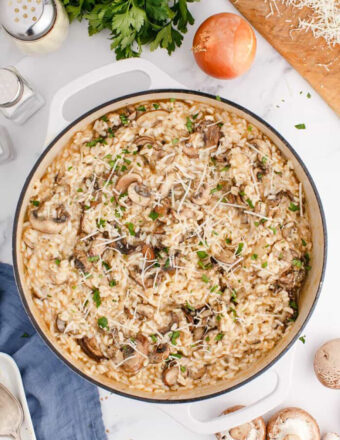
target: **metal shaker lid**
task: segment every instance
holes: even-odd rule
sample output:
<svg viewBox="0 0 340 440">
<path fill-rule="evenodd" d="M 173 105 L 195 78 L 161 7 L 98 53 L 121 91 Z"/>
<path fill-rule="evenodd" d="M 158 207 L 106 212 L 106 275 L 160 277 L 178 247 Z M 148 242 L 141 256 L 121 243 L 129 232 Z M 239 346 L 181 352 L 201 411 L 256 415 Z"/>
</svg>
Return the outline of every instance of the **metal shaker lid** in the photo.
<svg viewBox="0 0 340 440">
<path fill-rule="evenodd" d="M 15 38 L 26 41 L 33 41 L 39 39 L 49 32 L 55 22 L 57 12 L 54 0 L 0 0 L 0 21 L 6 31 Z"/>
<path fill-rule="evenodd" d="M 2 68 L 4 69 L 0 69 L 0 106 L 4 107 L 8 107 L 15 104 L 20 98 L 22 94 L 23 86 L 21 79 L 10 69 Z"/>
</svg>

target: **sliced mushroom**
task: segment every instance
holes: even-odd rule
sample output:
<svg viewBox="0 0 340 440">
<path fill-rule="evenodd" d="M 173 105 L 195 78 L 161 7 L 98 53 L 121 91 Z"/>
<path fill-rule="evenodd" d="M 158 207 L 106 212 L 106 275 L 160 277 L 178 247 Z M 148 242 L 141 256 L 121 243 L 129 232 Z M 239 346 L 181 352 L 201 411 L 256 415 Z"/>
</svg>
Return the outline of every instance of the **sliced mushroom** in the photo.
<svg viewBox="0 0 340 440">
<path fill-rule="evenodd" d="M 135 182 L 142 182 L 142 178 L 139 174 L 135 173 L 131 173 L 121 176 L 118 180 L 115 188 L 120 194 L 126 192 L 130 185 Z"/>
<path fill-rule="evenodd" d="M 76 269 L 84 274 L 89 273 L 90 271 L 90 264 L 86 255 L 84 252 L 79 252 L 73 256 L 74 265 Z"/>
<path fill-rule="evenodd" d="M 177 384 L 177 382 L 179 374 L 179 368 L 176 366 L 171 366 L 169 365 L 163 370 L 162 375 L 162 379 L 165 385 L 168 385 L 166 386 L 171 387 Z"/>
<path fill-rule="evenodd" d="M 97 361 L 99 361 L 104 358 L 104 356 L 98 345 L 95 337 L 87 338 L 89 337 L 83 337 L 82 339 L 78 340 L 79 344 L 86 355 L 93 359 Z"/>
<path fill-rule="evenodd" d="M 59 313 L 56 318 L 56 322 L 55 323 L 57 331 L 61 332 L 59 333 L 64 333 L 65 330 L 67 325 L 67 321 L 66 321 L 62 319 L 61 318 Z"/>
<path fill-rule="evenodd" d="M 150 319 L 154 316 L 155 310 L 151 305 L 145 304 L 139 304 L 137 307 L 137 315 L 141 317 L 141 318 L 145 318 Z"/>
<path fill-rule="evenodd" d="M 340 389 L 340 337 L 327 342 L 319 348 L 315 355 L 314 362 L 314 370 L 319 381 L 324 385 L 329 388 L 334 389 Z"/>
<path fill-rule="evenodd" d="M 205 364 L 204 366 L 198 369 L 190 369 L 190 377 L 195 380 L 199 380 L 200 379 L 206 374 L 207 370 L 207 366 Z"/>
<path fill-rule="evenodd" d="M 178 314 L 172 311 L 170 313 L 170 320 L 168 325 L 159 329 L 159 333 L 164 334 L 165 334 L 171 331 L 176 323 L 176 327 L 180 326 L 179 325 L 179 318 Z"/>
<path fill-rule="evenodd" d="M 154 364 L 159 363 L 164 361 L 169 357 L 170 353 L 170 349 L 168 344 L 164 343 L 156 346 L 153 351 L 149 354 L 149 357 L 150 363 Z"/>
<path fill-rule="evenodd" d="M 137 120 L 138 124 L 143 126 L 150 127 L 154 126 L 156 123 L 165 118 L 168 117 L 169 113 L 165 110 L 158 109 L 160 110 L 149 111 L 145 112 L 139 116 Z"/>
<path fill-rule="evenodd" d="M 208 201 L 210 197 L 210 192 L 209 188 L 207 184 L 202 184 L 198 191 L 193 195 L 191 199 L 193 203 L 194 203 L 201 206 L 201 205 L 205 205 Z"/>
<path fill-rule="evenodd" d="M 139 246 L 129 244 L 125 239 L 119 239 L 121 240 L 116 240 L 114 243 L 114 247 L 122 254 L 127 255 L 131 254 L 135 252 L 139 249 Z"/>
<path fill-rule="evenodd" d="M 155 212 L 160 216 L 158 220 L 159 221 L 165 223 L 167 222 L 167 214 L 168 216 L 171 210 L 171 202 L 169 198 L 165 198 L 161 203 L 161 204 L 156 206 L 154 209 Z"/>
<path fill-rule="evenodd" d="M 153 287 L 155 275 L 154 273 L 147 273 L 143 278 L 139 268 L 139 267 L 136 266 L 129 269 L 129 277 L 134 281 L 140 286 L 144 288 L 149 288 Z"/>
<path fill-rule="evenodd" d="M 147 357 L 149 345 L 148 339 L 144 335 L 138 334 L 133 346 L 129 345 L 126 345 L 121 348 L 125 362 L 121 365 L 122 369 L 128 373 L 135 374 L 142 368 Z"/>
<path fill-rule="evenodd" d="M 183 153 L 187 155 L 188 157 L 193 158 L 198 158 L 199 156 L 199 149 L 203 147 L 204 147 L 204 142 L 202 134 L 203 133 L 195 132 L 190 135 L 190 137 L 188 141 L 187 141 L 183 147 Z"/>
<path fill-rule="evenodd" d="M 255 138 L 248 142 L 252 145 L 258 149 L 261 153 L 258 153 L 258 159 L 260 163 L 263 163 L 263 157 L 268 157 L 272 154 L 271 153 L 270 147 L 265 140 L 259 138 Z"/>
<path fill-rule="evenodd" d="M 145 243 L 142 247 L 141 251 L 144 258 L 146 258 L 146 260 L 155 260 L 155 253 L 152 247 L 146 244 Z"/>
<path fill-rule="evenodd" d="M 297 440 L 320 440 L 320 432 L 318 424 L 312 416 L 304 410 L 299 408 L 289 407 L 278 412 L 271 418 L 267 426 L 267 436 L 268 440 L 290 440 L 293 438 Z"/>
<path fill-rule="evenodd" d="M 265 440 L 266 436 L 266 426 L 263 417 L 259 417 L 249 422 L 231 429 L 228 431 L 217 433 L 216 436 L 218 440 L 226 440 L 224 439 L 233 440 Z M 223 411 L 222 415 L 231 413 L 243 408 L 243 405 L 237 405 Z"/>
<path fill-rule="evenodd" d="M 221 132 L 220 128 L 218 124 L 214 124 L 207 127 L 204 131 L 204 139 L 205 145 L 206 147 L 210 147 L 215 145 L 217 146 L 219 141 L 221 137 Z"/>
<path fill-rule="evenodd" d="M 305 270 L 304 269 L 296 270 L 290 269 L 286 271 L 280 276 L 280 277 L 278 281 L 278 285 L 283 288 L 289 290 L 291 290 L 296 287 L 300 285 L 305 278 L 306 274 Z"/>
<path fill-rule="evenodd" d="M 141 137 L 137 137 L 134 142 L 138 147 L 141 146 L 148 145 L 152 145 L 156 142 L 154 138 L 149 136 L 139 136 Z"/>
<path fill-rule="evenodd" d="M 161 184 L 159 191 L 160 195 L 162 199 L 168 196 L 171 189 L 174 183 L 175 179 L 175 174 L 173 173 L 166 175 L 165 181 Z"/>
<path fill-rule="evenodd" d="M 31 224 L 33 228 L 41 232 L 49 234 L 56 234 L 61 232 L 65 226 L 65 224 L 68 220 L 70 216 L 66 210 L 65 211 L 64 205 L 60 204 L 56 209 L 56 216 L 54 217 L 48 218 L 44 216 L 39 213 L 40 209 L 35 209 L 30 212 L 29 219 Z"/>
<path fill-rule="evenodd" d="M 147 186 L 143 184 L 134 182 L 134 183 L 130 184 L 128 188 L 128 195 L 131 201 L 141 206 L 148 206 L 151 202 L 151 193 Z"/>
<path fill-rule="evenodd" d="M 96 237 L 91 243 L 89 250 L 89 254 L 91 257 L 96 256 L 102 256 L 105 250 L 106 244 L 98 237 Z"/>
</svg>

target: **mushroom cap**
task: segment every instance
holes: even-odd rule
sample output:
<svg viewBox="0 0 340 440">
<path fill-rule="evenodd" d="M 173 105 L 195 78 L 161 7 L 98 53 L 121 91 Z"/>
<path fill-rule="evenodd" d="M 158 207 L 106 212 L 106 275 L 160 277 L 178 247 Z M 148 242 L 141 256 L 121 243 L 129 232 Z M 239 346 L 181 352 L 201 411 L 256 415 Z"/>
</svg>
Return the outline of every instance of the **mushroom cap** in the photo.
<svg viewBox="0 0 340 440">
<path fill-rule="evenodd" d="M 315 355 L 314 362 L 314 370 L 317 377 L 322 384 L 329 388 L 336 389 L 340 389 L 340 338 L 336 338 L 327 342 L 318 349 Z"/>
<path fill-rule="evenodd" d="M 276 413 L 270 420 L 267 426 L 267 436 L 268 440 L 291 440 L 295 439 L 304 440 L 320 440 L 320 432 L 319 427 L 315 419 L 308 413 L 302 409 L 294 407 L 288 407 Z"/>
<path fill-rule="evenodd" d="M 223 440 L 229 438 L 237 440 L 265 440 L 266 434 L 266 426 L 263 417 L 259 417 L 249 422 L 231 429 L 227 432 L 216 433 L 217 440 Z M 223 411 L 222 415 L 228 414 L 236 411 L 245 407 L 242 405 L 235 405 Z M 256 437 L 252 434 L 252 430 L 256 432 Z"/>
</svg>

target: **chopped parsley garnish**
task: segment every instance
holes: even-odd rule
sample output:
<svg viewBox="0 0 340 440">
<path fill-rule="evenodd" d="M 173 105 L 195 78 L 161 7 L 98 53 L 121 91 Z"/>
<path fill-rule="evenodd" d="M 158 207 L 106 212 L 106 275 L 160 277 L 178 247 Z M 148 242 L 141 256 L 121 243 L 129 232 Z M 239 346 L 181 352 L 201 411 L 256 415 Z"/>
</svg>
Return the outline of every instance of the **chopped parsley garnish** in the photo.
<svg viewBox="0 0 340 440">
<path fill-rule="evenodd" d="M 220 96 L 216 95 L 216 99 L 217 101 L 221 101 L 221 100 Z"/>
<path fill-rule="evenodd" d="M 305 240 L 303 239 L 301 239 L 301 240 L 303 246 L 307 246 L 307 244 Z"/>
<path fill-rule="evenodd" d="M 274 227 L 269 227 L 270 231 L 271 229 L 273 233 L 275 236 L 277 232 L 277 229 Z"/>
<path fill-rule="evenodd" d="M 165 269 L 169 267 L 170 265 L 170 260 L 168 257 L 165 262 L 164 267 Z"/>
<path fill-rule="evenodd" d="M 186 367 L 182 365 L 181 367 L 180 365 L 180 369 L 183 374 L 186 370 Z"/>
<path fill-rule="evenodd" d="M 90 148 L 95 146 L 99 143 L 106 145 L 107 143 L 104 138 L 100 137 L 99 138 L 93 139 L 93 140 L 86 143 L 86 146 L 90 147 Z"/>
<path fill-rule="evenodd" d="M 171 353 L 170 357 L 174 357 L 180 359 L 181 359 L 183 355 L 180 353 Z"/>
<path fill-rule="evenodd" d="M 257 260 L 258 256 L 258 254 L 254 253 L 253 255 L 252 253 L 251 259 L 253 260 Z"/>
<path fill-rule="evenodd" d="M 306 336 L 304 335 L 300 337 L 299 338 L 299 339 L 304 345 L 306 341 Z"/>
<path fill-rule="evenodd" d="M 196 309 L 187 302 L 189 301 L 186 301 L 185 307 L 189 310 L 194 312 L 195 310 Z"/>
<path fill-rule="evenodd" d="M 234 302 L 232 303 L 237 304 L 237 293 L 235 289 L 232 289 L 231 298 L 231 302 Z"/>
<path fill-rule="evenodd" d="M 130 222 L 128 223 L 126 223 L 126 225 L 128 229 L 131 236 L 135 236 L 136 234 L 134 228 L 134 224 Z"/>
<path fill-rule="evenodd" d="M 266 163 L 268 159 L 266 156 L 263 156 L 261 160 L 262 163 L 265 164 L 266 164 Z"/>
<path fill-rule="evenodd" d="M 263 262 L 261 265 L 262 268 L 266 268 L 268 266 L 268 262 Z"/>
<path fill-rule="evenodd" d="M 126 191 L 124 192 L 119 195 L 119 199 L 126 197 L 128 194 Z"/>
<path fill-rule="evenodd" d="M 36 207 L 38 207 L 40 205 L 40 201 L 36 200 L 31 200 L 31 204 Z"/>
<path fill-rule="evenodd" d="M 231 244 L 232 242 L 232 240 L 231 239 L 227 237 L 225 240 L 226 244 Z"/>
<path fill-rule="evenodd" d="M 224 334 L 225 333 L 221 332 L 217 334 L 215 338 L 215 339 L 217 342 L 222 340 L 224 336 Z"/>
<path fill-rule="evenodd" d="M 139 111 L 146 111 L 146 109 L 144 105 L 139 105 L 141 106 L 138 106 L 136 110 Z"/>
<path fill-rule="evenodd" d="M 292 202 L 290 202 L 289 209 L 290 211 L 295 212 L 299 210 L 299 206 L 295 204 Z"/>
<path fill-rule="evenodd" d="M 77 191 L 78 192 L 83 192 L 83 189 L 82 188 L 78 188 Z"/>
<path fill-rule="evenodd" d="M 200 260 L 202 260 L 208 257 L 208 254 L 204 251 L 197 251 L 196 253 Z"/>
<path fill-rule="evenodd" d="M 172 144 L 175 145 L 179 142 L 179 139 L 175 138 L 173 139 L 172 140 Z"/>
<path fill-rule="evenodd" d="M 229 165 L 227 165 L 225 166 L 222 168 L 221 168 L 220 172 L 227 171 L 232 167 Z"/>
<path fill-rule="evenodd" d="M 69 171 L 74 167 L 70 166 L 66 169 Z"/>
<path fill-rule="evenodd" d="M 175 345 L 177 345 L 177 339 L 179 338 L 180 334 L 180 332 L 179 331 L 175 331 L 173 332 L 172 333 L 170 339 L 172 344 Z"/>
<path fill-rule="evenodd" d="M 92 292 L 92 297 L 95 304 L 98 309 L 101 304 L 101 301 L 99 289 L 94 289 Z"/>
<path fill-rule="evenodd" d="M 175 101 L 176 103 L 176 99 L 174 98 L 170 98 L 170 102 L 174 103 Z"/>
<path fill-rule="evenodd" d="M 193 120 L 196 120 L 199 114 L 200 113 L 197 113 L 191 116 Z"/>
<path fill-rule="evenodd" d="M 203 282 L 208 283 L 210 280 L 204 273 L 201 278 Z"/>
<path fill-rule="evenodd" d="M 100 117 L 100 121 L 101 120 L 105 122 L 108 122 L 109 120 L 107 116 L 108 115 L 102 115 L 104 116 Z"/>
<path fill-rule="evenodd" d="M 122 113 L 121 115 L 120 113 L 120 118 L 123 125 L 127 125 L 129 122 L 129 121 L 126 115 Z"/>
<path fill-rule="evenodd" d="M 55 260 L 55 264 L 59 266 L 61 262 L 61 260 L 57 258 Z"/>
<path fill-rule="evenodd" d="M 109 286 L 112 287 L 116 286 L 117 284 L 116 280 L 112 279 L 114 280 L 112 280 L 109 282 Z"/>
<path fill-rule="evenodd" d="M 108 321 L 106 317 L 104 316 L 102 317 L 100 317 L 97 321 L 99 327 L 103 329 L 108 329 Z"/>
<path fill-rule="evenodd" d="M 105 269 L 107 271 L 111 269 L 111 267 L 106 261 L 102 261 L 102 265 Z"/>
<path fill-rule="evenodd" d="M 216 320 L 219 322 L 222 318 L 222 317 L 219 313 L 216 317 Z"/>
<path fill-rule="evenodd" d="M 289 305 L 292 309 L 297 310 L 298 310 L 298 306 L 296 302 L 296 301 L 291 300 L 289 303 Z"/>
<path fill-rule="evenodd" d="M 29 338 L 30 336 L 28 333 L 24 332 L 21 336 L 21 338 Z"/>
<path fill-rule="evenodd" d="M 98 219 L 97 223 L 97 227 L 99 228 L 101 227 L 105 227 L 106 223 L 106 220 L 102 219 Z"/>
<path fill-rule="evenodd" d="M 295 128 L 300 129 L 306 129 L 306 125 L 303 123 L 299 123 L 301 124 L 297 124 L 296 123 Z"/>
<path fill-rule="evenodd" d="M 298 267 L 296 268 L 301 268 L 303 264 L 301 260 L 299 259 L 293 259 L 292 262 L 293 266 Z"/>
<path fill-rule="evenodd" d="M 156 212 L 152 210 L 149 215 L 149 219 L 150 217 L 153 221 L 156 220 L 159 216 L 160 215 Z"/>
<path fill-rule="evenodd" d="M 251 132 L 253 129 L 254 128 L 250 125 L 248 125 L 247 128 L 247 130 Z"/>
<path fill-rule="evenodd" d="M 187 117 L 186 120 L 187 121 L 186 124 L 187 129 L 189 133 L 192 133 L 193 131 L 193 124 L 189 117 Z"/>
<path fill-rule="evenodd" d="M 250 208 L 253 209 L 254 209 L 254 206 L 251 200 L 248 198 L 246 201 Z"/>
<path fill-rule="evenodd" d="M 223 188 L 222 184 L 216 184 L 218 185 L 209 192 L 212 194 L 213 194 L 218 191 L 219 191 Z"/>
<path fill-rule="evenodd" d="M 92 257 L 88 257 L 88 261 L 91 262 L 95 262 L 99 260 L 99 256 L 90 256 Z"/>
<path fill-rule="evenodd" d="M 157 103 L 153 103 L 154 110 L 155 108 L 156 110 L 160 108 L 160 105 Z"/>
<path fill-rule="evenodd" d="M 157 335 L 153 334 L 151 334 L 150 337 L 153 343 L 157 343 Z"/>
<path fill-rule="evenodd" d="M 306 96 L 307 96 L 308 100 L 309 99 L 311 98 L 311 94 L 309 91 Z"/>
<path fill-rule="evenodd" d="M 244 245 L 245 244 L 241 242 L 240 244 L 239 242 L 235 255 L 238 256 L 240 255 L 243 249 Z"/>
</svg>

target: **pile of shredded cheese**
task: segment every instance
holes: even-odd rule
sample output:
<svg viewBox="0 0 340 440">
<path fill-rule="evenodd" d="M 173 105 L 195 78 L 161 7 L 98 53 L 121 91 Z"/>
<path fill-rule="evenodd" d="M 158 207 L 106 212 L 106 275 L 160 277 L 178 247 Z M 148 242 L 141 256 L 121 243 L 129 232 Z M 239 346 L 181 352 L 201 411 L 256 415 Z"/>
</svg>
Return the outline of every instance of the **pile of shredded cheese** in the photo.
<svg viewBox="0 0 340 440">
<path fill-rule="evenodd" d="M 303 19 L 299 18 L 298 29 L 312 32 L 315 38 L 323 37 L 329 46 L 334 46 L 340 43 L 340 0 L 280 0 L 283 4 L 295 7 L 300 9 L 307 7 L 314 11 L 308 19 Z"/>
</svg>

